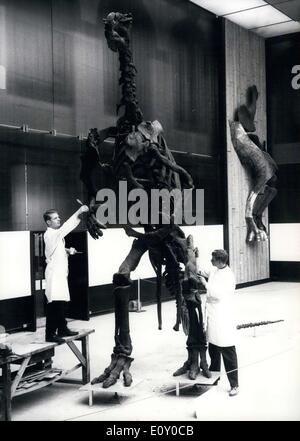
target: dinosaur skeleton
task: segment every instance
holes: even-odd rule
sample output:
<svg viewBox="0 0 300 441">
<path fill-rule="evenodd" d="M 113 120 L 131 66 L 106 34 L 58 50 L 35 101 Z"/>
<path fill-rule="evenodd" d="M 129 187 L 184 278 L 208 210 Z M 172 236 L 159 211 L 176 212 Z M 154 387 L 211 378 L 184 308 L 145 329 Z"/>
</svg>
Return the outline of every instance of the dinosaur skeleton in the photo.
<svg viewBox="0 0 300 441">
<path fill-rule="evenodd" d="M 129 44 L 129 32 L 132 21 L 132 15 L 111 12 L 104 20 L 106 40 L 110 49 L 119 54 L 120 69 L 121 75 L 119 81 L 122 91 L 122 98 L 117 107 L 117 114 L 122 107 L 125 111 L 118 119 L 115 127 L 110 127 L 100 131 L 95 128 L 90 130 L 87 142 L 87 148 L 82 158 L 81 179 L 87 188 L 90 208 L 87 223 L 88 231 L 95 240 L 103 234 L 102 229 L 106 227 L 98 221 L 96 214 L 98 206 L 96 199 L 98 189 L 94 177 L 97 172 L 109 174 L 115 183 L 123 180 L 127 181 L 128 189 L 143 189 L 149 193 L 152 189 L 173 189 L 194 188 L 191 176 L 175 162 L 162 134 L 163 130 L 159 121 L 144 121 L 142 112 L 138 105 L 135 80 L 136 70 L 132 60 L 132 54 Z M 132 379 L 130 371 L 132 346 L 129 325 L 129 288 L 131 284 L 130 273 L 136 269 L 142 256 L 148 251 L 150 261 L 157 275 L 156 291 L 159 329 L 161 329 L 161 296 L 162 276 L 169 291 L 176 298 L 176 322 L 173 330 L 178 330 L 181 322 L 185 333 L 189 334 L 189 319 L 182 288 L 183 281 L 197 288 L 199 284 L 194 263 L 196 250 L 194 250 L 192 236 L 186 238 L 179 226 L 174 223 L 174 206 L 168 224 L 162 220 L 167 216 L 163 205 L 161 211 L 161 223 L 157 225 L 143 225 L 145 233 L 138 232 L 129 226 L 124 227 L 126 234 L 134 238 L 131 250 L 113 277 L 115 308 L 115 343 L 110 364 L 99 377 L 94 378 L 93 383 L 102 383 L 104 389 L 114 384 L 122 372 L 125 386 L 130 386 Z M 109 137 L 115 138 L 112 164 L 101 163 L 101 144 Z M 204 351 L 201 355 L 201 368 L 208 370 Z M 184 272 L 181 265 L 185 268 Z"/>
<path fill-rule="evenodd" d="M 277 166 L 272 157 L 266 152 L 257 135 L 253 133 L 256 129 L 254 123 L 254 119 L 256 111 L 256 104 L 258 97 L 258 92 L 255 85 L 247 88 L 247 95 L 246 104 L 241 106 L 237 109 L 235 121 L 230 121 L 231 138 L 237 154 L 242 164 L 252 176 L 252 187 L 247 198 L 246 204 L 245 215 L 247 230 L 247 234 L 246 241 L 248 242 L 268 240 L 266 228 L 262 221 L 262 216 L 264 211 L 276 195 L 277 191 L 275 187 L 277 178 L 276 176 Z"/>
</svg>

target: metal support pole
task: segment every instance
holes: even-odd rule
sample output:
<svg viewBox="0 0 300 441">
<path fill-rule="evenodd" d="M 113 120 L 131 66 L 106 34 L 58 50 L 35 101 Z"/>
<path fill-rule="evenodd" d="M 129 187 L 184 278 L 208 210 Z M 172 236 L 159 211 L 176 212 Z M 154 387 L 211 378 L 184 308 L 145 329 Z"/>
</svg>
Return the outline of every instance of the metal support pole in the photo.
<svg viewBox="0 0 300 441">
<path fill-rule="evenodd" d="M 138 292 L 137 293 L 138 297 L 137 298 L 137 312 L 141 312 L 141 302 L 140 298 L 141 300 L 140 293 L 140 278 L 138 278 L 137 283 Z"/>
</svg>

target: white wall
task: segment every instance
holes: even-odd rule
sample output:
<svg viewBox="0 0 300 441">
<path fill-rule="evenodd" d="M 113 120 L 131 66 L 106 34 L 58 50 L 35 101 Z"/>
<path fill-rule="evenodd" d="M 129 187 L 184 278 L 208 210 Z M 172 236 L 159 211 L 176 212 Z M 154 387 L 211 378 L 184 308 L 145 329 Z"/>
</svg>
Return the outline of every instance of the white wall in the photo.
<svg viewBox="0 0 300 441">
<path fill-rule="evenodd" d="M 300 261 L 300 223 L 280 223 L 278 224 L 270 224 L 270 261 Z"/>
<path fill-rule="evenodd" d="M 0 232 L 0 300 L 22 297 L 31 295 L 31 279 L 30 256 L 30 231 L 19 231 L 17 232 Z"/>
<path fill-rule="evenodd" d="M 118 271 L 120 265 L 130 250 L 134 238 L 129 238 L 121 228 L 119 228 L 105 230 L 103 236 L 97 240 L 92 239 L 88 234 L 88 251 L 89 287 L 112 283 L 113 274 Z M 223 225 L 201 226 L 182 227 L 186 235 L 192 234 L 194 238 L 194 244 L 198 247 L 200 254 L 198 262 L 200 266 L 206 266 L 210 263 L 211 253 L 214 249 L 223 248 Z M 149 261 L 147 252 L 142 258 L 137 270 L 131 276 L 132 280 L 155 277 L 154 271 Z"/>
</svg>

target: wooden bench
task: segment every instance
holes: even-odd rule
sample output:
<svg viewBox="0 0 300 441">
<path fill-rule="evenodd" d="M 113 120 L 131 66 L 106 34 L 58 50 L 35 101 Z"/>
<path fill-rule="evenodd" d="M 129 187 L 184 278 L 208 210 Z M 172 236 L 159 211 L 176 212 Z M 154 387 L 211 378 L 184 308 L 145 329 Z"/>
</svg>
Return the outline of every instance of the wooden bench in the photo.
<svg viewBox="0 0 300 441">
<path fill-rule="evenodd" d="M 14 397 L 37 390 L 59 381 L 75 384 L 86 384 L 90 382 L 89 333 L 96 332 L 92 329 L 86 329 L 82 330 L 78 330 L 78 335 L 64 338 L 64 342 L 58 344 L 56 343 L 45 342 L 40 330 L 35 333 L 23 332 L 12 334 L 7 338 L 6 343 L 10 345 L 12 349 L 12 354 L 5 357 L 0 357 L 0 368 L 2 372 L 0 379 L 1 407 L 1 419 L 5 421 L 11 420 L 11 402 Z M 52 368 L 52 356 L 54 356 L 55 346 L 66 344 L 71 350 L 79 361 L 75 366 L 67 370 Z M 82 370 L 82 381 L 65 377 L 80 367 Z M 81 351 L 73 341 L 81 341 Z M 14 372 L 12 368 L 17 368 Z"/>
</svg>

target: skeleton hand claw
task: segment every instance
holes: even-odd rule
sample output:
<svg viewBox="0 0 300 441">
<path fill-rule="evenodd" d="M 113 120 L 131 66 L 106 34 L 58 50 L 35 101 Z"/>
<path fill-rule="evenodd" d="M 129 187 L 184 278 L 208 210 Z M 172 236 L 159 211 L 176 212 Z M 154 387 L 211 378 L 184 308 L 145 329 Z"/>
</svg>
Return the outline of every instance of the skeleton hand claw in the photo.
<svg viewBox="0 0 300 441">
<path fill-rule="evenodd" d="M 93 199 L 90 204 L 90 210 L 88 214 L 86 224 L 87 222 L 87 228 L 91 236 L 95 239 L 97 239 L 103 235 L 102 229 L 106 229 L 107 227 L 98 220 L 96 216 L 96 211 L 98 207 L 98 203 L 97 205 Z"/>
</svg>

